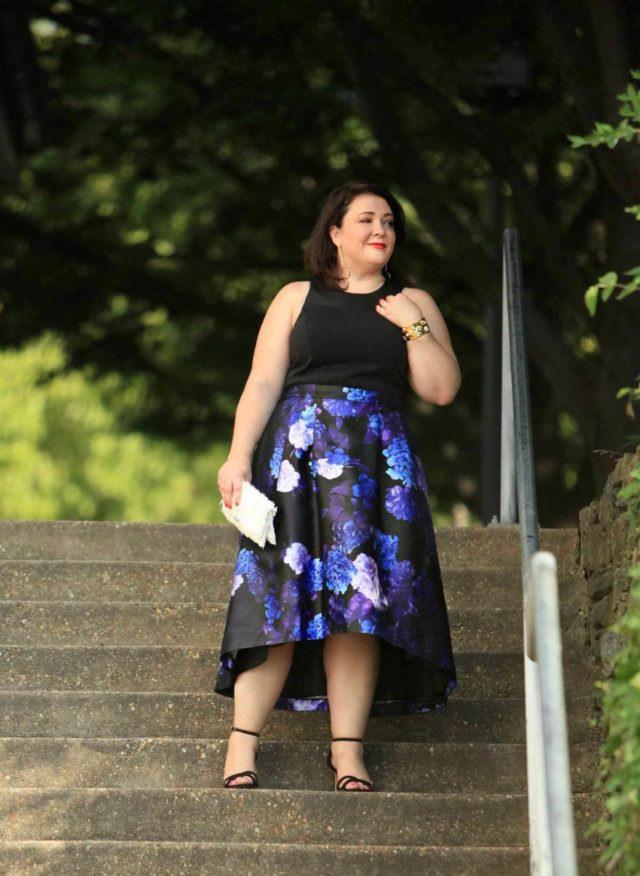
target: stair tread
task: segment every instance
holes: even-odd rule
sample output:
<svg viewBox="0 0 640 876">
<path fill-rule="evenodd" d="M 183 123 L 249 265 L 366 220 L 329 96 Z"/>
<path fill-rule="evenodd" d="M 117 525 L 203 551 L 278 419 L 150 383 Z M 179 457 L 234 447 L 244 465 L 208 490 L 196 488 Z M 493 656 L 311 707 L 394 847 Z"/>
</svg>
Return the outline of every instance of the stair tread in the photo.
<svg viewBox="0 0 640 876">
<path fill-rule="evenodd" d="M 0 843 L 0 870 L 13 876 L 54 860 L 61 876 L 78 872 L 199 876 L 208 871 L 213 853 L 219 874 L 250 873 L 267 862 L 270 876 L 306 869 L 313 873 L 341 861 L 353 876 L 401 865 L 406 876 L 435 870 L 443 876 L 513 876 L 528 873 L 526 771 L 519 526 L 435 529 L 459 681 L 447 708 L 424 715 L 377 718 L 368 724 L 365 755 L 377 788 L 376 794 L 335 795 L 324 758 L 329 736 L 329 713 L 299 714 L 276 709 L 262 735 L 262 785 L 251 794 L 219 787 L 234 701 L 214 693 L 213 685 L 239 533 L 229 525 L 82 521 L 0 521 L 0 735 L 0 821 L 6 841 Z M 592 786 L 598 736 L 587 725 L 594 703 L 594 667 L 583 645 L 585 585 L 577 563 L 577 528 L 540 531 L 540 547 L 556 555 L 563 634 L 563 659 L 579 858 L 595 874 L 593 840 L 581 835 L 601 803 Z M 251 824 L 250 843 L 242 824 Z"/>
</svg>

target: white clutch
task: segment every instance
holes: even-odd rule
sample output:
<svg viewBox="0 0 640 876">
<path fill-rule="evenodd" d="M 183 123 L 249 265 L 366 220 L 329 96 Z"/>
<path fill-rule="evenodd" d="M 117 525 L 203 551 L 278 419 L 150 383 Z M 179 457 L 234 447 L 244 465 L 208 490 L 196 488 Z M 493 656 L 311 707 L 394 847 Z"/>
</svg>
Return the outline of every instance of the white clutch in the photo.
<svg viewBox="0 0 640 876">
<path fill-rule="evenodd" d="M 220 508 L 226 519 L 230 522 L 243 534 L 263 547 L 267 540 L 272 544 L 276 544 L 273 522 L 278 506 L 248 481 L 243 480 L 240 502 L 230 508 L 225 507 L 224 501 L 220 499 Z"/>
</svg>

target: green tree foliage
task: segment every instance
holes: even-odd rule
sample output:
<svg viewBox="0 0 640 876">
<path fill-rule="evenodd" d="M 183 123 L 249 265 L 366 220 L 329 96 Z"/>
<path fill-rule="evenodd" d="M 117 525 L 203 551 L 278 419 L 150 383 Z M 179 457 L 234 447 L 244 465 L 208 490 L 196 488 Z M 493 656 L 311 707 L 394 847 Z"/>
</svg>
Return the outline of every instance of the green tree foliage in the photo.
<svg viewBox="0 0 640 876">
<path fill-rule="evenodd" d="M 126 0 L 33 0 L 1 11 L 6 77 L 16 87 L 0 90 L 8 136 L 0 139 L 0 217 L 6 230 L 0 293 L 3 344 L 16 347 L 48 330 L 65 339 L 66 370 L 85 369 L 91 377 L 113 373 L 145 384 L 144 398 L 123 426 L 176 442 L 189 453 L 229 439 L 234 408 L 248 372 L 255 335 L 267 304 L 283 282 L 302 278 L 301 252 L 324 192 L 348 178 L 373 178 L 391 186 L 408 209 L 410 238 L 404 258 L 415 283 L 433 293 L 447 320 L 463 369 L 463 387 L 454 405 L 437 411 L 413 398 L 409 414 L 425 460 L 432 493 L 449 509 L 459 499 L 479 512 L 479 448 L 482 442 L 482 375 L 486 304 L 500 301 L 501 227 L 516 224 L 523 244 L 527 328 L 541 520 L 546 526 L 569 519 L 592 496 L 607 468 L 595 448 L 617 453 L 624 445 L 623 413 L 610 388 L 629 383 L 633 317 L 597 313 L 593 325 L 580 306 L 584 288 L 602 261 L 623 272 L 631 250 L 629 228 L 610 207 L 638 182 L 633 157 L 623 150 L 592 160 L 567 146 L 565 131 L 608 117 L 622 62 L 638 50 L 632 38 L 640 13 L 630 4 L 594 5 L 593 14 L 612 17 L 606 28 L 577 0 L 467 5 L 461 18 L 445 6 L 355 0 L 306 3 L 202 0 L 136 4 Z"/>
<path fill-rule="evenodd" d="M 589 828 L 589 833 L 598 832 L 607 843 L 600 862 L 607 865 L 607 871 L 622 876 L 637 876 L 640 869 L 640 465 L 630 473 L 629 482 L 619 491 L 618 498 L 627 510 L 630 555 L 633 559 L 629 570 L 630 590 L 628 607 L 623 616 L 608 628 L 621 636 L 622 646 L 614 658 L 612 677 L 596 683 L 601 692 L 602 723 L 607 735 L 601 751 L 601 762 L 596 788 L 604 793 L 607 817 L 596 821 Z"/>
<path fill-rule="evenodd" d="M 142 400 L 144 389 L 113 374 L 91 382 L 78 370 L 64 373 L 65 355 L 60 340 L 47 332 L 20 351 L 0 351 L 0 517 L 26 519 L 101 519 L 141 521 L 225 522 L 219 510 L 215 473 L 224 458 L 224 445 L 193 455 L 178 449 L 167 439 L 155 438 L 133 431 L 122 432 L 121 422 Z"/>
<path fill-rule="evenodd" d="M 608 817 L 592 823 L 588 833 L 598 832 L 607 843 L 600 862 L 607 865 L 607 871 L 626 876 L 635 876 L 640 870 L 640 562 L 640 464 L 632 470 L 628 481 L 618 493 L 618 500 L 625 509 L 628 527 L 630 595 L 627 610 L 619 620 L 608 629 L 620 635 L 622 646 L 614 658 L 611 678 L 596 683 L 601 692 L 602 723 L 606 736 L 601 752 L 601 762 L 596 788 L 604 793 Z M 607 145 L 611 150 L 623 141 L 640 143 L 640 91 L 630 82 L 625 91 L 619 94 L 621 121 L 615 126 L 597 122 L 593 132 L 585 137 L 573 136 L 569 139 L 574 147 Z M 620 283 L 617 272 L 609 271 L 585 292 L 585 304 L 591 316 L 595 314 L 599 297 L 606 303 L 617 289 L 614 301 L 626 299 L 640 288 L 640 266 L 627 270 L 628 282 Z M 616 398 L 627 398 L 627 413 L 634 418 L 634 403 L 640 400 L 640 386 L 619 388 Z M 640 221 L 640 203 L 626 206 L 624 210 Z M 631 70 L 632 79 L 640 80 L 640 70 Z"/>
</svg>

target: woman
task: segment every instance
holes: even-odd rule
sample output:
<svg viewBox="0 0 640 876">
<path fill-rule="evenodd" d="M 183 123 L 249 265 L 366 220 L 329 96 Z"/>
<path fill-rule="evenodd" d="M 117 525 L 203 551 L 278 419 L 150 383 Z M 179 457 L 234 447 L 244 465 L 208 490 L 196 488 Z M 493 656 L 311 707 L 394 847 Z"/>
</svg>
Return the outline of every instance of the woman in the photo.
<svg viewBox="0 0 640 876">
<path fill-rule="evenodd" d="M 276 503 L 276 545 L 259 546 L 241 535 L 215 690 L 234 699 L 234 725 L 228 741 L 224 787 L 257 787 L 255 760 L 258 738 L 272 709 L 329 710 L 333 741 L 327 758 L 336 790 L 367 791 L 374 787 L 363 761 L 363 738 L 368 716 L 427 712 L 445 705 L 457 681 L 424 471 L 400 409 L 409 387 L 422 399 L 440 405 L 451 404 L 461 384 L 460 371 L 445 322 L 432 297 L 424 290 L 405 286 L 395 266 L 395 250 L 405 234 L 402 205 L 384 188 L 366 183 L 348 183 L 328 194 L 307 246 L 304 262 L 313 279 L 289 283 L 280 289 L 267 310 L 257 338 L 251 371 L 239 401 L 229 456 L 218 472 L 218 485 L 226 506 L 239 500 L 243 478 L 250 481 Z"/>
</svg>

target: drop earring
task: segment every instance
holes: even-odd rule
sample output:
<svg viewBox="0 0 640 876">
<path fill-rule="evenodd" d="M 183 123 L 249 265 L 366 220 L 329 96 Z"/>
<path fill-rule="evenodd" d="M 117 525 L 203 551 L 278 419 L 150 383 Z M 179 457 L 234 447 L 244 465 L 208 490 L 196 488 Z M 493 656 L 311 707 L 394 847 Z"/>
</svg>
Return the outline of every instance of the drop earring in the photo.
<svg viewBox="0 0 640 876">
<path fill-rule="evenodd" d="M 391 278 L 391 274 L 388 268 L 388 264 L 386 262 L 383 268 L 383 274 L 387 280 Z"/>
<path fill-rule="evenodd" d="M 348 281 L 350 277 L 350 271 L 345 265 L 341 247 L 338 243 L 337 245 L 338 255 L 338 259 L 340 267 L 340 275 L 339 279 L 341 283 L 343 281 Z"/>
</svg>

